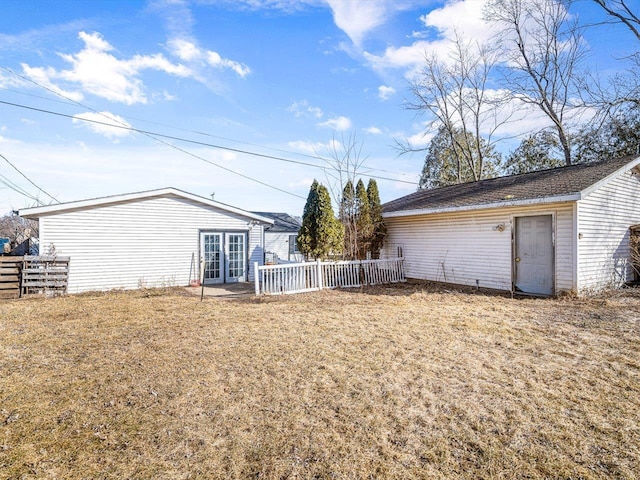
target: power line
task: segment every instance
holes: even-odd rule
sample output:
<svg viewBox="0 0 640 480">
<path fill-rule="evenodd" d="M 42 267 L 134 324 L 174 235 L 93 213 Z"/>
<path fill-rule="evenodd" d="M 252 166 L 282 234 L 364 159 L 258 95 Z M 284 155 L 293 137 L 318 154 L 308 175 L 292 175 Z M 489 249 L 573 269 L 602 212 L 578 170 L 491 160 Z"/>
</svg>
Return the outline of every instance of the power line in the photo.
<svg viewBox="0 0 640 480">
<path fill-rule="evenodd" d="M 7 159 L 4 155 L 0 154 L 0 158 L 4 159 L 7 163 L 23 177 L 31 184 L 40 191 L 44 193 L 56 202 L 61 203 L 56 198 L 37 185 L 21 171 L 11 162 Z"/>
<path fill-rule="evenodd" d="M 283 193 L 297 197 L 304 200 L 304 197 L 274 186 L 267 183 L 218 164 L 193 153 L 178 147 L 168 142 L 154 136 L 152 132 L 146 132 L 139 130 L 140 133 L 156 141 L 188 155 L 246 179 Z M 19 77 L 25 79 L 38 86 L 77 105 L 89 110 L 111 121 L 119 123 L 121 125 L 105 124 L 114 127 L 126 127 L 131 128 L 131 126 L 112 117 L 109 117 L 103 113 L 98 111 L 79 102 L 73 100 L 46 86 L 17 74 L 11 70 L 1 67 Z M 87 120 L 80 117 L 70 117 L 73 118 L 80 118 L 80 120 Z M 95 123 L 105 123 L 96 121 Z"/>
<path fill-rule="evenodd" d="M 170 138 L 170 136 L 149 132 L 131 127 L 77 117 L 74 116 L 18 104 L 14 104 L 10 102 L 0 101 L 0 103 L 59 116 L 65 117 L 108 126 L 111 127 L 125 129 L 139 133 L 149 137 L 156 141 L 216 167 L 267 187 L 304 200 L 306 198 L 296 194 L 274 186 L 262 181 L 241 173 L 195 154 L 172 144 L 155 136 Z M 109 119 L 115 121 L 115 119 Z"/>
<path fill-rule="evenodd" d="M 330 161 L 318 154 L 314 155 L 266 146 L 216 135 L 209 133 L 196 130 L 182 128 L 171 125 L 130 116 L 122 116 L 127 119 L 135 120 L 180 131 L 191 133 L 212 138 L 215 138 L 241 144 L 262 148 L 270 150 L 328 162 Z M 5 71 L 25 81 L 29 82 L 62 98 L 67 101 L 53 100 L 50 98 L 10 89 L 5 87 L 4 90 L 24 95 L 64 104 L 75 104 L 108 118 L 100 112 L 79 102 L 67 97 L 59 92 L 52 89 L 18 73 L 7 67 L 0 66 L 0 69 Z M 400 173 L 378 168 L 367 167 L 369 172 L 378 172 L 402 175 L 406 176 L 406 173 Z M 405 182 L 414 185 L 418 182 Z M 310 165 L 319 168 L 323 167 L 315 165 Z M 404 182 L 401 180 L 397 180 L 393 179 L 394 181 Z M 387 179 L 382 177 L 374 177 L 376 178 Z"/>
<path fill-rule="evenodd" d="M 35 201 L 39 204 L 43 204 L 44 203 L 26 191 L 10 180 L 4 175 L 0 174 L 0 183 L 5 185 L 5 186 L 23 196 Z"/>
<path fill-rule="evenodd" d="M 120 125 L 108 122 L 102 122 L 98 120 L 89 119 L 50 110 L 0 100 L 0 104 L 3 104 L 48 114 L 82 121 L 96 124 L 130 131 L 153 137 L 159 137 L 182 142 L 253 156 L 294 164 L 316 168 L 326 171 L 328 167 L 301 161 L 234 148 L 165 134 L 136 128 L 128 125 Z M 276 188 L 257 180 L 234 171 L 179 148 L 166 142 L 165 144 L 213 165 L 257 182 L 272 188 Z M 370 175 L 371 178 L 415 185 L 418 183 L 414 182 L 375 175 Z M 300 198 L 304 198 L 290 192 L 285 192 Z M 117 121 L 110 118 L 111 122 Z M 89 108 L 84 105 L 83 108 Z"/>
</svg>

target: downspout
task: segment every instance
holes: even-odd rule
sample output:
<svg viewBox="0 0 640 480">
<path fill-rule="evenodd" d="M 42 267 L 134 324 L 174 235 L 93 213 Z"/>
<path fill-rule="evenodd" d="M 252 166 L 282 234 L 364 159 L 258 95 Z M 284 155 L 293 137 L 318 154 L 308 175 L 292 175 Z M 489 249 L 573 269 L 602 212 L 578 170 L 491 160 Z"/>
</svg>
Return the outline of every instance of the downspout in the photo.
<svg viewBox="0 0 640 480">
<path fill-rule="evenodd" d="M 579 280 L 580 260 L 580 248 L 579 244 L 581 235 L 579 231 L 579 201 L 575 201 L 573 204 L 573 236 L 572 236 L 574 244 L 573 249 L 573 287 L 576 295 L 579 295 L 580 289 Z"/>
<path fill-rule="evenodd" d="M 512 214 L 510 224 L 511 222 L 511 254 L 510 258 L 511 268 L 511 298 L 514 298 L 515 289 L 516 273 L 516 268 L 515 261 L 516 253 L 515 248 L 516 250 L 515 239 L 515 218 Z"/>
</svg>

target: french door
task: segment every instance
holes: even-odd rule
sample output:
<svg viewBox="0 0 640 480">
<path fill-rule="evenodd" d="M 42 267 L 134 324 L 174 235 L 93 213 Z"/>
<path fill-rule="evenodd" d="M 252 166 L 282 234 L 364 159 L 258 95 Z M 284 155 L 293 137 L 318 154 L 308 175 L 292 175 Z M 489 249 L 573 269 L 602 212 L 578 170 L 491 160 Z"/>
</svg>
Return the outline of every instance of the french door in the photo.
<svg viewBox="0 0 640 480">
<path fill-rule="evenodd" d="M 239 282 L 247 280 L 245 274 L 246 270 L 245 251 L 245 234 L 237 234 L 225 233 L 226 247 L 226 254 L 227 258 L 226 265 L 226 282 Z"/>
<path fill-rule="evenodd" d="M 201 239 L 202 261 L 204 262 L 203 279 L 203 284 L 215 284 L 224 282 L 223 269 L 224 262 L 223 247 L 223 233 L 201 233 Z"/>
<path fill-rule="evenodd" d="M 207 285 L 214 284 L 246 281 L 246 233 L 218 232 L 202 232 L 200 237 L 201 253 L 204 268 L 203 283 Z"/>
</svg>

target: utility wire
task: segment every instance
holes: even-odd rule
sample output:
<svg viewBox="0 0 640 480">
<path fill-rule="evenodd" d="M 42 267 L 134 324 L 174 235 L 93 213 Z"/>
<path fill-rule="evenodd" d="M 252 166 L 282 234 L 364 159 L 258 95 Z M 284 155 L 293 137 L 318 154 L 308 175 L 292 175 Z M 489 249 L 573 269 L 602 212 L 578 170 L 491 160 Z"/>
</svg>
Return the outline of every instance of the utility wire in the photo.
<svg viewBox="0 0 640 480">
<path fill-rule="evenodd" d="M 158 137 L 217 149 L 289 163 L 318 168 L 326 172 L 329 167 L 319 165 L 250 151 L 179 137 L 140 129 L 131 126 L 114 124 L 116 120 L 109 118 L 110 122 L 103 122 L 98 120 L 88 119 L 50 110 L 0 100 L 0 104 L 3 104 L 16 107 L 53 115 L 111 127 L 130 131 L 153 137 Z M 235 173 L 273 188 L 278 189 L 263 182 L 251 178 L 191 153 L 188 153 L 192 156 L 223 169 Z M 369 175 L 373 178 L 415 185 L 418 183 L 409 181 L 375 175 Z M 167 145 L 180 150 L 186 153 L 187 152 L 167 142 L 162 142 Z M 281 190 L 282 191 L 298 197 L 303 198 L 295 194 Z"/>
<path fill-rule="evenodd" d="M 138 130 L 138 132 L 156 141 L 188 155 L 246 179 L 281 192 L 304 200 L 304 197 L 266 183 L 262 181 L 236 171 L 218 164 L 186 150 L 178 147 L 156 136 L 151 132 L 147 132 Z M 1 67 L 19 77 L 28 81 L 66 100 L 91 111 L 109 120 L 112 123 L 96 122 L 118 128 L 126 128 L 134 130 L 131 126 L 120 121 L 81 103 L 73 100 L 60 93 L 46 86 L 17 74 L 11 70 Z M 75 117 L 64 115 L 71 118 L 78 118 L 81 120 L 87 120 L 80 117 Z M 121 125 L 114 125 L 113 122 L 119 123 Z"/>
<path fill-rule="evenodd" d="M 124 116 L 125 119 L 135 120 L 159 126 L 203 136 L 251 146 L 288 154 L 319 160 L 330 163 L 330 161 L 318 154 L 314 155 L 266 146 L 216 135 L 210 133 L 197 130 L 187 129 L 171 125 L 130 116 Z M 102 113 L 69 98 L 58 92 L 27 77 L 16 72 L 9 68 L 0 66 L 0 70 L 3 70 L 27 82 L 31 83 L 52 93 L 62 98 L 67 101 L 55 100 L 50 98 L 11 89 L 5 87 L 0 89 L 23 95 L 55 102 L 63 104 L 74 104 L 93 111 L 98 114 Z M 408 174 L 400 172 L 400 173 L 383 169 L 368 167 L 368 172 L 380 172 L 407 176 Z M 408 182 L 412 184 L 417 184 L 417 182 Z"/>
<path fill-rule="evenodd" d="M 190 133 L 229 141 L 233 142 L 267 149 L 300 156 L 318 160 L 331 164 L 329 160 L 317 154 L 313 155 L 274 148 L 214 135 L 209 133 L 181 128 L 157 122 L 154 122 L 134 117 L 124 117 L 131 119 Z M 92 111 L 104 117 L 112 122 L 117 120 L 107 116 L 100 112 L 94 109 L 68 97 L 57 91 L 20 74 L 7 67 L 0 66 L 0 69 L 5 71 L 25 81 L 33 84 L 59 97 L 63 98 L 66 102 L 57 101 L 60 103 L 70 103 Z M 267 155 L 260 154 L 253 152 L 188 140 L 181 137 L 173 137 L 168 135 L 165 137 L 181 141 L 194 143 L 215 148 L 226 149 L 237 152 L 282 161 L 296 163 L 293 160 Z M 121 122 L 117 122 L 124 128 L 128 128 L 143 134 L 162 136 L 162 134 L 141 130 L 137 130 Z M 413 182 L 378 176 L 368 175 L 373 178 L 417 185 L 417 182 Z M 367 173 L 375 171 L 386 173 L 396 174 L 396 172 L 375 168 L 368 167 Z M 301 162 L 297 162 L 301 165 L 310 166 L 315 168 L 319 168 L 325 171 L 327 167 Z M 28 94 L 23 92 L 15 91 L 13 92 L 31 96 L 38 98 L 46 98 L 32 94 Z M 91 123 L 92 120 L 78 118 Z M 107 123 L 106 126 L 115 126 L 111 123 Z M 337 170 L 332 165 L 331 169 Z M 407 175 L 404 172 L 399 175 Z M 9 89 L 4 90 L 14 91 Z"/>
<path fill-rule="evenodd" d="M 37 185 L 21 171 L 11 162 L 7 159 L 4 155 L 0 154 L 0 158 L 4 159 L 7 163 L 23 177 L 31 184 L 40 191 L 44 193 L 49 197 L 55 201 L 55 202 L 60 203 L 56 198 Z"/>
<path fill-rule="evenodd" d="M 30 194 L 19 186 L 10 180 L 4 175 L 0 174 L 0 183 L 19 194 L 37 202 L 38 204 L 42 205 L 43 203 L 42 201 Z"/>
<path fill-rule="evenodd" d="M 124 129 L 140 133 L 158 142 L 216 167 L 267 187 L 281 192 L 304 200 L 306 198 L 249 176 L 219 164 L 172 144 L 158 137 L 173 138 L 169 136 L 141 130 L 131 127 L 77 117 L 70 115 L 60 113 L 12 103 L 8 102 L 0 101 L 0 103 L 41 112 L 103 125 L 111 127 Z M 117 120 L 109 118 L 112 122 Z"/>
</svg>

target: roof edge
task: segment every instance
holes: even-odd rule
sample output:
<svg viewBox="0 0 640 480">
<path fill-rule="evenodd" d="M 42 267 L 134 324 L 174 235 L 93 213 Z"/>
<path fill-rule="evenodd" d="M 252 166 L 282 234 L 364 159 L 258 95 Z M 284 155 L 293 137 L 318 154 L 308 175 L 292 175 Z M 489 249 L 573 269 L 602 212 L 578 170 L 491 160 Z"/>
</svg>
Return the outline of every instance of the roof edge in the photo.
<svg viewBox="0 0 640 480">
<path fill-rule="evenodd" d="M 124 194 L 101 197 L 90 199 L 67 202 L 58 204 L 27 208 L 18 210 L 19 215 L 25 218 L 35 219 L 40 217 L 75 210 L 79 210 L 119 203 L 123 203 L 157 197 L 172 195 L 191 200 L 212 207 L 240 215 L 268 224 L 273 224 L 273 220 L 242 209 L 218 202 L 187 192 L 171 187 L 167 188 Z"/>
<path fill-rule="evenodd" d="M 580 192 L 584 198 L 602 186 L 618 176 L 634 168 L 640 164 L 640 155 L 633 160 L 630 161 L 623 166 L 613 172 L 605 177 L 587 187 Z"/>
<path fill-rule="evenodd" d="M 421 215 L 425 215 L 462 212 L 467 211 L 473 211 L 496 208 L 525 206 L 569 202 L 581 200 L 581 193 L 575 193 L 573 194 L 553 196 L 511 201 L 496 202 L 485 204 L 476 204 L 464 206 L 452 207 L 447 207 L 432 209 L 423 209 L 399 210 L 381 213 L 383 218 L 394 218 Z"/>
</svg>

